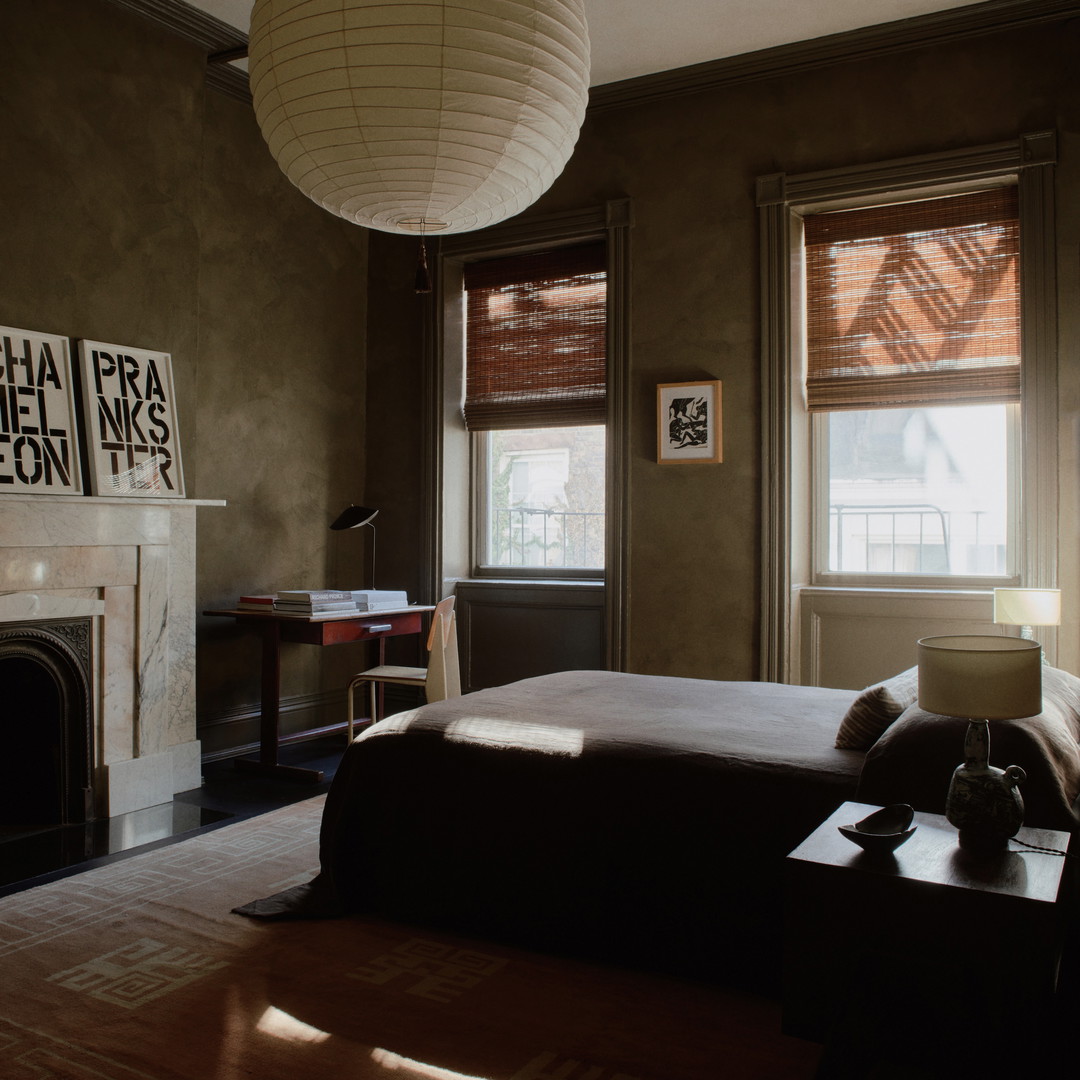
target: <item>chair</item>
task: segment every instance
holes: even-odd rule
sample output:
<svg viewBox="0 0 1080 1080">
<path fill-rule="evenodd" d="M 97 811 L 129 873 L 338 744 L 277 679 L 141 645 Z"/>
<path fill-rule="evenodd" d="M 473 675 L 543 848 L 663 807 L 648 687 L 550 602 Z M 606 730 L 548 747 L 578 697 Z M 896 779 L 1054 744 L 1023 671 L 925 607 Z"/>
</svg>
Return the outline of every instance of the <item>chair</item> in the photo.
<svg viewBox="0 0 1080 1080">
<path fill-rule="evenodd" d="M 377 721 L 377 687 L 381 684 L 413 686 L 424 689 L 427 703 L 460 696 L 461 692 L 454 605 L 456 599 L 451 596 L 440 601 L 433 611 L 427 643 L 428 663 L 427 668 L 381 665 L 352 676 L 347 685 L 348 739 L 352 741 L 354 733 L 354 694 L 357 687 L 365 683 L 369 686 L 371 722 Z"/>
</svg>

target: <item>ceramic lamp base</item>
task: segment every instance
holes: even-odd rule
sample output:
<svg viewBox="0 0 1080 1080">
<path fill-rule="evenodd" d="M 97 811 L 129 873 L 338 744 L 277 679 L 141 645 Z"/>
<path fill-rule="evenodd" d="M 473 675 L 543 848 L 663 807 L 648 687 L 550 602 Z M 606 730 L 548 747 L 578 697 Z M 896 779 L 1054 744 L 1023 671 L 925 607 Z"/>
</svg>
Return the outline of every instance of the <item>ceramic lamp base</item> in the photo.
<svg viewBox="0 0 1080 1080">
<path fill-rule="evenodd" d="M 1023 824 L 1024 808 L 1018 785 L 1027 779 L 1023 769 L 1014 765 L 1003 770 L 989 765 L 989 729 L 987 721 L 971 720 L 965 738 L 965 762 L 954 771 L 946 802 L 946 819 L 958 829 L 960 847 L 977 851 L 1002 850 Z"/>
</svg>

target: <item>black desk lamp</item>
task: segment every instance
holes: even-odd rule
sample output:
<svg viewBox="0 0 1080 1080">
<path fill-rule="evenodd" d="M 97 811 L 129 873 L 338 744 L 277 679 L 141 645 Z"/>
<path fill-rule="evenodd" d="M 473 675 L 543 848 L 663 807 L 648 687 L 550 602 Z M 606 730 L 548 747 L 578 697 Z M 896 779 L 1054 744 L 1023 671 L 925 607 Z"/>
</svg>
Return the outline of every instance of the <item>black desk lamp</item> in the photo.
<svg viewBox="0 0 1080 1080">
<path fill-rule="evenodd" d="M 375 590 L 375 531 L 372 521 L 379 511 L 371 508 L 351 504 L 340 513 L 330 526 L 331 530 L 342 530 L 355 528 L 366 525 L 372 528 L 371 579 L 371 588 Z"/>
</svg>

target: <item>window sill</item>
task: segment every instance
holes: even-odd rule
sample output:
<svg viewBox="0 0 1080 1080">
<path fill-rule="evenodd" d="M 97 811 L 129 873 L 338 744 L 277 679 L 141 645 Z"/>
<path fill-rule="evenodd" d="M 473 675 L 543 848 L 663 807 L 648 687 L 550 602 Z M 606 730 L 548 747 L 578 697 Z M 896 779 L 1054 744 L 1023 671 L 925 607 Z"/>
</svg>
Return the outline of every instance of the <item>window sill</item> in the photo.
<svg viewBox="0 0 1080 1080">
<path fill-rule="evenodd" d="M 938 585 L 909 585 L 902 587 L 876 585 L 802 585 L 796 587 L 796 591 L 803 597 L 859 595 L 863 596 L 933 598 L 983 597 L 992 595 L 994 588 L 1003 586 L 996 583 L 983 586 L 961 585 L 950 587 Z"/>
<path fill-rule="evenodd" d="M 521 576 L 503 577 L 471 577 L 448 579 L 447 584 L 463 585 L 469 588 L 505 588 L 509 587 L 548 588 L 566 589 L 570 588 L 603 589 L 605 582 L 601 579 L 571 578 L 537 578 Z"/>
</svg>

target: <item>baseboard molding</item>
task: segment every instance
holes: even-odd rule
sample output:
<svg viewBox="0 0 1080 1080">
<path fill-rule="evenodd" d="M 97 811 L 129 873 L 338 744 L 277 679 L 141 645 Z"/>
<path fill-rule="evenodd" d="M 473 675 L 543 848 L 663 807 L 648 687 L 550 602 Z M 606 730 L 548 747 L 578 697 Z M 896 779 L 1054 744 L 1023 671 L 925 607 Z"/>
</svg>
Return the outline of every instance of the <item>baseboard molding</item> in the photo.
<svg viewBox="0 0 1080 1080">
<path fill-rule="evenodd" d="M 297 695 L 281 699 L 280 705 L 279 744 L 284 745 L 318 738 L 341 731 L 344 746 L 346 693 L 342 690 L 308 695 Z M 202 743 L 202 762 L 211 762 L 255 753 L 259 750 L 261 713 L 258 705 L 244 705 L 199 718 L 197 735 Z M 416 707 L 422 701 L 408 687 L 387 687 L 385 699 L 385 716 Z"/>
</svg>

